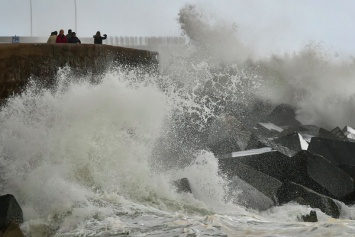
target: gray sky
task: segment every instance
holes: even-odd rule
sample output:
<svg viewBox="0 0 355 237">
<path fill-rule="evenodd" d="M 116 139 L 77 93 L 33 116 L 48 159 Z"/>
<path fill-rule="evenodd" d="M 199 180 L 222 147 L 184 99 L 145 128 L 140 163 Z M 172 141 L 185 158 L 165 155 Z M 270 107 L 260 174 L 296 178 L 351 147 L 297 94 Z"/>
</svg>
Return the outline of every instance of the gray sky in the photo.
<svg viewBox="0 0 355 237">
<path fill-rule="evenodd" d="M 83 37 L 91 36 L 98 30 L 111 36 L 179 36 L 181 32 L 177 19 L 179 10 L 187 3 L 196 3 L 203 7 L 210 16 L 220 18 L 230 23 L 234 22 L 238 25 L 239 33 L 243 41 L 260 50 L 280 52 L 291 52 L 300 48 L 311 41 L 321 43 L 325 47 L 342 53 L 355 55 L 355 0 L 188 0 L 77 0 L 77 35 Z M 32 6 L 33 18 L 32 23 L 34 36 L 48 36 L 52 31 L 62 29 L 66 31 L 70 28 L 75 30 L 75 15 L 74 0 L 32 0 Z M 30 36 L 30 0 L 0 0 L 0 36 L 10 36 L 15 35 Z"/>
</svg>

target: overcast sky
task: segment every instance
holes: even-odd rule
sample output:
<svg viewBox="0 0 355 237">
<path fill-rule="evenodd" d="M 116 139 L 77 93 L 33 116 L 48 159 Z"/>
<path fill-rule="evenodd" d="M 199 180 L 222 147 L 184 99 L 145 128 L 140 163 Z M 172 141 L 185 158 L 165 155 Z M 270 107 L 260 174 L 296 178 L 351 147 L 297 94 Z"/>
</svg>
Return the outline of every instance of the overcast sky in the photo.
<svg viewBox="0 0 355 237">
<path fill-rule="evenodd" d="M 260 49 L 282 52 L 296 50 L 311 41 L 321 43 L 325 47 L 342 53 L 355 55 L 355 0 L 188 0 L 77 0 L 77 29 L 75 29 L 75 9 L 74 0 L 32 0 L 32 16 L 33 36 L 48 36 L 52 31 L 62 29 L 66 31 L 70 28 L 76 31 L 79 38 L 91 36 L 98 30 L 111 36 L 179 36 L 181 32 L 177 19 L 179 10 L 187 3 L 196 3 L 203 7 L 208 14 L 237 24 L 242 40 Z M 14 35 L 27 36 L 31 35 L 30 0 L 0 0 L 0 36 L 10 36 Z"/>
</svg>

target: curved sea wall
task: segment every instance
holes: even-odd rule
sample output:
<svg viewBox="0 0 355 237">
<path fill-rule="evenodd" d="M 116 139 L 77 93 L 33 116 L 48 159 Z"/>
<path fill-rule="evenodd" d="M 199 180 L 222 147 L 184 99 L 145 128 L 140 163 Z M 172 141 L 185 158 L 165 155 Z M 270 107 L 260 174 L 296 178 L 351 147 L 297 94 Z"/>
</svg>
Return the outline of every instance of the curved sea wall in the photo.
<svg viewBox="0 0 355 237">
<path fill-rule="evenodd" d="M 58 68 L 66 66 L 73 68 L 76 72 L 83 73 L 99 73 L 103 71 L 113 64 L 117 64 L 130 67 L 146 67 L 150 69 L 156 70 L 158 65 L 158 53 L 149 51 L 106 45 L 80 44 L 0 44 L 0 100 L 2 101 L 14 93 L 18 93 L 24 87 L 31 76 L 43 79 L 47 82 L 56 74 Z"/>
</svg>

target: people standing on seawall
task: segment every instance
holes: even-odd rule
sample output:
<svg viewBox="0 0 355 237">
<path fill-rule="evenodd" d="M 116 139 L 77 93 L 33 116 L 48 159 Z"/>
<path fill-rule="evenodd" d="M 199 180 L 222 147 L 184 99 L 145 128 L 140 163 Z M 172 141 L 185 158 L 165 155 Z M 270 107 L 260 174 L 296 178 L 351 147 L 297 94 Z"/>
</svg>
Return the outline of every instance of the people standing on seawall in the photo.
<svg viewBox="0 0 355 237">
<path fill-rule="evenodd" d="M 67 43 L 67 39 L 65 35 L 64 36 L 64 31 L 62 28 L 59 33 L 59 34 L 56 39 L 56 43 Z"/>
<path fill-rule="evenodd" d="M 47 41 L 47 43 L 56 43 L 57 33 L 57 31 L 54 31 L 54 33 L 53 31 Z"/>
<path fill-rule="evenodd" d="M 102 44 L 102 40 L 105 40 L 107 37 L 106 33 L 105 35 L 104 33 L 103 37 L 101 36 L 100 31 L 97 31 L 96 35 L 93 36 L 94 40 L 94 44 Z"/>
<path fill-rule="evenodd" d="M 66 34 L 67 42 L 69 42 L 70 37 L 71 39 L 72 34 L 72 30 L 70 29 L 69 28 L 68 32 L 67 36 Z"/>
<path fill-rule="evenodd" d="M 73 32 L 72 31 L 71 36 L 68 40 L 68 44 L 69 43 L 81 44 L 81 42 L 79 38 L 77 37 L 75 32 Z"/>
</svg>

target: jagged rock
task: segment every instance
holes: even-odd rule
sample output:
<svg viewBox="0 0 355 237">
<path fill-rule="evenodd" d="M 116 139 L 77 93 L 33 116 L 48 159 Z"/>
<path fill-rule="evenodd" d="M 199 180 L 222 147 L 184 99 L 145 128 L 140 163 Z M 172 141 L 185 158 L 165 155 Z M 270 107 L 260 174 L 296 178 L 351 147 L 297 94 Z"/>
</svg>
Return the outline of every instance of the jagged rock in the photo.
<svg viewBox="0 0 355 237">
<path fill-rule="evenodd" d="M 232 156 L 226 157 L 219 157 L 219 165 L 221 170 L 226 170 L 226 167 L 234 167 L 240 162 L 281 181 L 288 179 L 289 175 L 293 169 L 293 163 L 292 158 L 288 157 L 281 153 L 270 148 L 265 148 L 263 149 L 256 149 L 247 151 L 239 152 L 232 153 Z"/>
<path fill-rule="evenodd" d="M 338 167 L 347 173 L 353 180 L 355 183 L 355 167 L 354 165 L 344 164 L 339 164 Z"/>
<path fill-rule="evenodd" d="M 187 178 L 184 178 L 177 180 L 173 182 L 174 186 L 176 187 L 176 191 L 179 193 L 185 192 L 192 193 L 191 188 L 189 182 Z"/>
<path fill-rule="evenodd" d="M 302 205 L 308 205 L 314 208 L 319 208 L 323 212 L 332 217 L 337 218 L 340 216 L 341 205 L 331 198 L 324 195 L 318 193 L 299 184 L 292 182 L 284 182 L 282 186 L 278 189 L 277 196 L 280 204 L 284 204 L 293 201 L 302 200 Z"/>
<path fill-rule="evenodd" d="M 230 176 L 228 177 L 233 177 L 237 176 L 238 177 L 253 187 L 273 201 L 274 204 L 277 204 L 276 194 L 278 189 L 282 184 L 280 181 L 270 176 L 256 170 L 251 167 L 240 162 L 233 167 L 224 167 L 224 173 L 228 174 Z"/>
<path fill-rule="evenodd" d="M 24 237 L 24 236 L 20 228 L 19 229 L 19 224 L 14 221 L 12 221 L 0 231 L 0 237 Z"/>
<path fill-rule="evenodd" d="M 312 210 L 311 212 L 310 210 L 310 214 L 305 215 L 301 215 L 299 219 L 302 221 L 307 222 L 317 222 L 318 220 L 316 212 Z"/>
<path fill-rule="evenodd" d="M 340 141 L 341 140 L 344 141 L 348 141 L 347 137 L 346 136 L 343 132 L 339 127 L 335 127 L 332 131 L 331 129 L 331 133 L 338 137 Z"/>
<path fill-rule="evenodd" d="M 9 194 L 5 194 L 7 195 L 0 196 L 0 229 L 2 229 L 10 224 L 11 222 L 18 223 L 18 224 L 23 222 L 23 213 L 21 208 L 13 195 Z"/>
<path fill-rule="evenodd" d="M 289 157 L 290 157 L 296 154 L 297 152 L 298 151 L 294 151 L 286 147 L 279 144 L 276 144 L 274 141 L 261 136 L 258 136 L 254 134 L 252 134 L 250 138 L 249 142 L 246 148 L 246 150 L 259 149 L 259 148 L 268 147 L 272 148 L 274 150 L 278 151 L 283 154 Z"/>
<path fill-rule="evenodd" d="M 351 194 L 354 191 L 352 178 L 343 171 L 324 158 L 306 151 L 302 151 L 293 157 L 289 157 L 279 152 L 271 149 L 267 152 L 252 153 L 248 154 L 247 151 L 241 152 L 232 153 L 232 157 L 219 157 L 219 161 L 220 169 L 223 171 L 231 169 L 227 167 L 234 167 L 240 162 L 283 182 L 287 180 L 301 184 L 322 194 L 341 200 L 346 200 Z M 236 154 L 242 154 L 239 156 Z"/>
<path fill-rule="evenodd" d="M 323 157 L 311 153 L 307 151 L 302 151 L 292 158 L 298 161 L 298 165 L 307 165 L 303 169 L 300 174 L 296 176 L 293 180 L 294 181 L 305 186 L 314 190 L 315 191 L 339 200 L 345 200 L 354 190 L 353 182 L 350 176 L 345 172 Z M 303 177 L 308 177 L 306 179 Z"/>
<path fill-rule="evenodd" d="M 274 124 L 278 126 L 298 126 L 302 124 L 296 119 L 296 117 L 295 110 L 290 105 L 286 104 L 281 104 L 276 106 L 270 114 L 264 118 L 261 122 L 269 122 Z"/>
<path fill-rule="evenodd" d="M 341 141 L 315 137 L 311 139 L 311 141 L 308 150 L 317 154 L 324 156 L 324 157 L 338 165 L 341 164 L 346 164 L 355 165 L 355 160 L 354 156 L 355 152 L 355 144 L 351 142 Z"/>
<path fill-rule="evenodd" d="M 258 136 L 258 137 L 273 138 L 280 135 L 280 133 L 284 130 L 274 124 L 270 123 L 257 123 L 253 128 L 252 132 Z"/>
<path fill-rule="evenodd" d="M 243 126 L 250 130 L 252 130 L 256 125 L 256 124 L 260 122 L 260 118 L 262 118 L 268 115 L 273 108 L 274 106 L 267 102 L 263 100 L 260 100 L 255 98 L 253 99 L 257 99 L 250 104 L 248 103 L 247 105 L 243 104 L 239 104 L 233 105 L 228 109 L 238 120 L 242 122 Z"/>
<path fill-rule="evenodd" d="M 277 138 L 271 141 L 274 143 L 290 149 L 293 151 L 298 152 L 303 150 L 307 150 L 309 144 L 303 138 L 299 133 L 294 133 L 281 137 Z"/>
<path fill-rule="evenodd" d="M 298 126 L 290 127 L 284 128 L 284 129 L 280 134 L 280 136 L 285 136 L 294 133 L 298 133 L 305 137 L 308 135 L 310 137 L 316 136 L 319 132 L 319 130 L 320 128 L 314 125 L 300 125 Z"/>
<path fill-rule="evenodd" d="M 251 134 L 248 130 L 244 128 L 240 121 L 235 118 L 234 116 L 230 115 L 225 115 L 220 118 L 216 119 L 211 125 L 208 137 L 208 141 L 207 141 L 209 149 L 215 154 L 225 154 L 240 150 L 245 148 Z"/>
<path fill-rule="evenodd" d="M 316 137 L 325 138 L 325 139 L 340 140 L 344 140 L 340 138 L 340 137 L 333 133 L 329 131 L 322 128 L 320 128 L 318 133 Z"/>
<path fill-rule="evenodd" d="M 228 187 L 229 187 L 229 191 L 226 198 L 233 201 L 233 203 L 257 210 L 261 211 L 266 210 L 275 205 L 275 202 L 257 189 L 243 180 L 238 177 L 239 176 L 234 176 L 230 181 Z"/>
<path fill-rule="evenodd" d="M 314 137 L 312 138 L 308 149 L 309 151 L 322 156 L 335 164 L 340 168 L 346 172 L 352 177 L 355 177 L 354 171 L 355 163 L 355 156 L 354 158 L 355 150 L 355 143 L 351 142 L 341 141 Z"/>
</svg>

